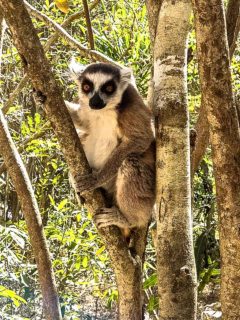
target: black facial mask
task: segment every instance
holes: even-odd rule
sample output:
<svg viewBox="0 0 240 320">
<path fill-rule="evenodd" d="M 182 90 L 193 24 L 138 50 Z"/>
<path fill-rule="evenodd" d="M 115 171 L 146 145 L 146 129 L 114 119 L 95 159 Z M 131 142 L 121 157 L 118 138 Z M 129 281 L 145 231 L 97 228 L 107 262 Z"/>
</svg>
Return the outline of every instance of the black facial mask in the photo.
<svg viewBox="0 0 240 320">
<path fill-rule="evenodd" d="M 105 107 L 106 105 L 102 99 L 100 97 L 98 93 L 95 93 L 91 99 L 89 101 L 89 106 L 93 109 L 101 109 Z"/>
</svg>

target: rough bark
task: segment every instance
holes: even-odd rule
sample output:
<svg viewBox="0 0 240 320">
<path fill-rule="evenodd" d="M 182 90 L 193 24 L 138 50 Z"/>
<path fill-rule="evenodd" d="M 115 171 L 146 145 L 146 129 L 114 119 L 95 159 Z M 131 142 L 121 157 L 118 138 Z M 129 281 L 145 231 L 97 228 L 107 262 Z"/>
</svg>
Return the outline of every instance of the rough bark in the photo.
<svg viewBox="0 0 240 320">
<path fill-rule="evenodd" d="M 22 0 L 0 0 L 0 6 L 11 30 L 15 44 L 23 61 L 25 69 L 35 88 L 42 96 L 45 100 L 45 104 L 44 108 L 54 130 L 72 175 L 73 176 L 90 173 L 90 169 L 75 129 L 66 107 L 60 91 L 52 75 L 50 66 L 44 54 L 44 52 L 30 18 Z M 102 229 L 100 234 L 105 242 L 110 255 L 118 286 L 119 292 L 119 318 L 124 320 L 129 319 L 138 320 L 142 318 L 141 284 L 142 268 L 141 258 L 134 258 L 129 252 L 127 243 L 123 238 L 118 228 L 114 227 Z M 100 207 L 104 207 L 104 200 L 100 192 L 96 191 L 93 193 L 85 193 L 84 196 L 88 210 L 93 213 Z M 144 244 L 146 236 L 141 237 Z M 147 230 L 142 230 L 144 236 Z M 131 298 L 127 292 L 131 292 Z"/>
<path fill-rule="evenodd" d="M 31 243 L 38 270 L 40 284 L 42 292 L 45 315 L 47 320 L 58 320 L 62 319 L 59 304 L 51 262 L 45 238 L 40 214 L 28 174 L 20 157 L 8 130 L 7 124 L 0 109 L 0 153 L 8 170 L 10 176 L 17 193 L 25 219 L 30 238 Z"/>
<path fill-rule="evenodd" d="M 153 48 L 154 46 L 155 39 L 158 20 L 159 14 L 163 0 L 146 0 L 147 13 L 148 17 L 148 21 L 150 37 Z"/>
<path fill-rule="evenodd" d="M 192 177 L 198 168 L 201 161 L 206 151 L 206 149 L 209 143 L 209 127 L 207 119 L 206 112 L 203 101 L 201 101 L 201 104 L 198 119 L 195 126 L 196 134 L 196 139 L 194 147 L 191 156 L 191 171 Z M 237 37 L 239 33 L 240 27 L 240 0 L 229 0 L 226 17 L 227 27 L 227 33 L 230 56 L 230 59 L 232 59 L 236 46 Z"/>
<path fill-rule="evenodd" d="M 154 51 L 154 77 L 155 89 L 154 93 L 155 103 L 157 150 L 156 154 L 157 182 L 157 212 L 156 216 L 157 222 L 157 264 L 160 316 L 160 320 L 192 320 L 196 318 L 196 279 L 193 252 L 191 218 L 190 164 L 189 127 L 187 101 L 187 69 L 187 40 L 189 29 L 189 20 L 191 12 L 191 3 L 186 0 L 164 0 L 159 16 Z"/>
<path fill-rule="evenodd" d="M 152 51 L 152 56 L 154 53 L 154 47 L 156 32 L 158 21 L 159 14 L 163 0 L 147 0 L 144 2 L 146 2 L 148 21 L 149 31 L 151 43 Z M 153 77 L 153 68 L 152 66 L 151 75 L 151 80 L 149 81 L 148 88 L 147 99 L 146 103 L 150 110 L 153 110 L 154 104 L 154 83 L 152 79 Z"/>
<path fill-rule="evenodd" d="M 94 44 L 94 38 L 92 28 L 90 16 L 89 11 L 88 5 L 88 1 L 86 0 L 82 0 L 84 9 L 86 22 L 87 26 L 88 34 L 88 38 L 90 46 L 90 49 L 93 50 L 94 50 L 95 45 Z"/>
<path fill-rule="evenodd" d="M 233 102 L 229 57 L 226 33 L 226 26 L 223 2 L 220 0 L 193 0 L 195 18 L 197 42 L 197 48 L 202 95 L 205 102 L 206 113 L 210 128 L 210 140 L 212 148 L 212 152 L 219 218 L 221 265 L 221 300 L 223 316 L 223 320 L 235 320 L 240 319 L 240 288 L 239 284 L 240 278 L 240 171 L 240 140 L 239 127 L 236 109 Z"/>
<path fill-rule="evenodd" d="M 3 44 L 5 29 L 4 25 L 4 21 L 2 13 L 0 11 L 0 74 L 1 76 L 1 72 L 2 56 Z"/>
<path fill-rule="evenodd" d="M 3 16 L 0 12 L 0 42 L 1 40 L 2 36 L 1 38 L 2 32 L 2 26 L 3 20 Z"/>
<path fill-rule="evenodd" d="M 240 0 L 229 0 L 227 8 L 226 17 L 227 29 L 227 33 L 228 43 L 230 55 L 232 57 L 234 53 L 236 46 L 236 34 L 238 34 L 239 30 L 240 29 L 236 30 L 239 24 L 238 22 L 240 15 Z"/>
</svg>

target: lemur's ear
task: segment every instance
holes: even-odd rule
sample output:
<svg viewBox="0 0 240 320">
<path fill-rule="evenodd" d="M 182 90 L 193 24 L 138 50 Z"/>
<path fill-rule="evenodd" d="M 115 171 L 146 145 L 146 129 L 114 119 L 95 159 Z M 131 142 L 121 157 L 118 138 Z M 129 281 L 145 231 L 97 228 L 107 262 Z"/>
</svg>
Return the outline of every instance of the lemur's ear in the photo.
<svg viewBox="0 0 240 320">
<path fill-rule="evenodd" d="M 124 83 L 128 83 L 126 84 L 131 83 L 137 90 L 135 78 L 133 74 L 132 69 L 131 69 L 127 67 L 123 67 L 120 71 L 121 75 L 121 81 Z"/>
<path fill-rule="evenodd" d="M 121 79 L 124 83 L 125 82 L 129 83 L 131 79 L 132 75 L 132 70 L 130 68 L 124 67 L 120 70 L 121 75 Z"/>
<path fill-rule="evenodd" d="M 74 58 L 72 58 L 69 65 L 69 69 L 71 74 L 71 76 L 73 79 L 73 80 L 77 81 L 81 75 L 84 70 L 86 69 L 87 65 L 82 65 L 76 62 Z"/>
</svg>

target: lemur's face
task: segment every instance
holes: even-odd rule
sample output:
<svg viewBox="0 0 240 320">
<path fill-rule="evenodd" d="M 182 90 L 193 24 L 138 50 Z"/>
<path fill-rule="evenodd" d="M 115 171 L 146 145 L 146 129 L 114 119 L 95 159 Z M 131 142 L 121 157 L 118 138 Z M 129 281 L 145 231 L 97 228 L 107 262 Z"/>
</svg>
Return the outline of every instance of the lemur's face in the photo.
<svg viewBox="0 0 240 320">
<path fill-rule="evenodd" d="M 122 98 L 122 95 L 129 83 L 131 78 L 131 72 L 128 68 L 120 69 L 109 64 L 101 63 L 94 63 L 85 68 L 82 72 L 77 72 L 77 77 L 76 79 L 79 85 L 79 95 L 80 105 L 83 106 L 88 107 L 95 110 L 115 108 L 118 105 Z"/>
</svg>

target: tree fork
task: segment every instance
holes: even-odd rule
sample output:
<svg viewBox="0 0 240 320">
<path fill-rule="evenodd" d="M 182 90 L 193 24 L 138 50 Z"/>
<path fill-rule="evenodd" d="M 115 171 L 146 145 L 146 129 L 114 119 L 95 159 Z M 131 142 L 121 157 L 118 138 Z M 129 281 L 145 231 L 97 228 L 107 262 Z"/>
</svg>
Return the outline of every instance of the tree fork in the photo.
<svg viewBox="0 0 240 320">
<path fill-rule="evenodd" d="M 12 32 L 13 39 L 21 57 L 26 71 L 35 89 L 42 95 L 45 100 L 44 108 L 54 130 L 71 173 L 73 177 L 79 174 L 87 174 L 91 172 L 85 156 L 84 152 L 60 91 L 52 74 L 49 63 L 46 58 L 42 47 L 31 20 L 22 0 L 0 0 L 0 7 L 7 22 Z M 129 319 L 124 315 L 130 315 L 130 319 L 142 319 L 142 308 L 139 308 L 141 297 L 141 273 L 142 264 L 141 259 L 135 258 L 131 255 L 126 242 L 123 238 L 120 231 L 117 227 L 109 227 L 101 230 L 100 233 L 104 241 L 109 252 L 119 289 L 119 311 L 120 319 L 123 320 Z M 84 196 L 88 210 L 93 213 L 99 208 L 104 206 L 104 199 L 99 191 L 94 191 L 94 193 L 85 192 Z M 124 299 L 125 291 L 138 292 L 135 294 L 136 300 Z M 145 236 L 142 236 L 139 241 L 143 241 L 143 248 L 144 246 Z M 145 235 L 146 230 L 142 230 L 143 235 Z"/>
<path fill-rule="evenodd" d="M 221 265 L 221 300 L 223 316 L 223 320 L 235 320 L 240 319 L 240 288 L 239 284 L 240 278 L 240 271 L 239 267 L 240 259 L 240 162 L 240 141 L 239 126 L 236 109 L 234 104 L 231 79 L 229 51 L 226 34 L 226 25 L 223 0 L 193 0 L 197 42 L 197 48 L 201 89 L 210 128 L 210 139 L 212 150 L 214 173 L 216 183 L 217 203 L 219 218 Z"/>
</svg>

